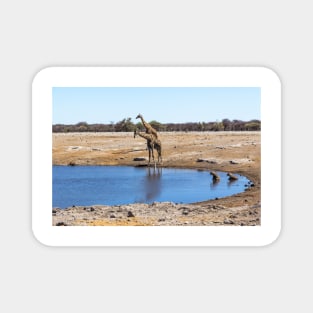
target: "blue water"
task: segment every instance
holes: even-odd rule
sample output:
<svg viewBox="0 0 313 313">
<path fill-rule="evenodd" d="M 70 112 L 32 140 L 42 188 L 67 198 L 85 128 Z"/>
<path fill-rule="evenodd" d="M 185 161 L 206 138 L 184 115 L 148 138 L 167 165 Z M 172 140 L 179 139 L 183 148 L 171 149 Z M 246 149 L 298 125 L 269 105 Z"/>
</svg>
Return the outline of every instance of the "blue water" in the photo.
<svg viewBox="0 0 313 313">
<path fill-rule="evenodd" d="M 169 201 L 177 203 L 189 203 L 224 197 L 239 193 L 244 191 L 249 181 L 246 177 L 238 175 L 238 180 L 230 183 L 225 172 L 217 172 L 221 179 L 218 183 L 213 183 L 212 177 L 208 171 L 203 171 L 187 169 L 182 169 L 166 168 L 158 169 L 142 167 L 118 166 L 53 166 L 53 207 L 63 208 L 75 205 L 79 206 L 98 205 L 96 204 L 109 205 L 129 204 L 137 202 L 148 203 L 165 201 Z"/>
</svg>

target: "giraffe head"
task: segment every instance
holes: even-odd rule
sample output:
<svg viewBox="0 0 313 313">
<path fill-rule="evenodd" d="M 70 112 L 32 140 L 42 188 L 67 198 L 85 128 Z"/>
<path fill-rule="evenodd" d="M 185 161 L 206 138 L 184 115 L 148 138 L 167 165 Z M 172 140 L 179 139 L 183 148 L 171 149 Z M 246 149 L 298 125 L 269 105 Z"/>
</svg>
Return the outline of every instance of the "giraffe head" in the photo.
<svg viewBox="0 0 313 313">
<path fill-rule="evenodd" d="M 138 114 L 136 118 L 136 119 L 141 118 L 142 118 L 142 115 L 140 114 Z"/>
</svg>

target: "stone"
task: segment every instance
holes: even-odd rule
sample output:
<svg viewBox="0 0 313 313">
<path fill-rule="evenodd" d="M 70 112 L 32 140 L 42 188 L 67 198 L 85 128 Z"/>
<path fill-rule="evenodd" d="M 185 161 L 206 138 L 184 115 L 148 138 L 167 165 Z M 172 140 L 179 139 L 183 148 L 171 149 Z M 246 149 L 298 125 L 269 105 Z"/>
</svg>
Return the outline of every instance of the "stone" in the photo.
<svg viewBox="0 0 313 313">
<path fill-rule="evenodd" d="M 95 211 L 95 208 L 91 207 L 84 207 L 84 210 L 88 212 L 92 212 Z"/>
<path fill-rule="evenodd" d="M 198 162 L 206 162 L 206 160 L 204 159 L 199 158 L 195 161 Z"/>
<path fill-rule="evenodd" d="M 136 157 L 132 160 L 135 161 L 146 161 L 146 158 L 142 157 Z"/>
<path fill-rule="evenodd" d="M 184 209 L 182 213 L 184 215 L 188 215 L 189 214 L 189 210 L 188 209 Z"/>
<path fill-rule="evenodd" d="M 190 209 L 187 207 L 182 207 L 177 210 L 182 210 L 182 215 L 188 215 L 190 213 Z"/>
<path fill-rule="evenodd" d="M 130 211 L 128 211 L 127 216 L 128 217 L 135 217 L 133 213 Z"/>
<path fill-rule="evenodd" d="M 216 181 L 220 180 L 220 178 L 216 172 L 212 171 L 209 173 L 213 176 L 213 180 Z"/>
<path fill-rule="evenodd" d="M 231 180 L 236 180 L 239 178 L 234 175 L 230 173 L 227 173 L 227 175 L 230 181 Z"/>
<path fill-rule="evenodd" d="M 230 164 L 240 164 L 238 161 L 232 160 L 231 159 Z"/>
<path fill-rule="evenodd" d="M 234 224 L 234 222 L 232 220 L 226 219 L 224 220 L 224 224 Z"/>
<path fill-rule="evenodd" d="M 207 163 L 212 164 L 217 164 L 218 162 L 214 160 L 207 160 Z"/>
</svg>

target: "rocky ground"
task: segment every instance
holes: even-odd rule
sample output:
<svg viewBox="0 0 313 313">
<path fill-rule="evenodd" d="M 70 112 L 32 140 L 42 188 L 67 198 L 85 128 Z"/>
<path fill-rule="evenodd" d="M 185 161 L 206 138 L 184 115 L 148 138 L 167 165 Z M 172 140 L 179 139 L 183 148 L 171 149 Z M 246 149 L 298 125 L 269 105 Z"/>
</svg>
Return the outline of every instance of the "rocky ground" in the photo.
<svg viewBox="0 0 313 313">
<path fill-rule="evenodd" d="M 160 133 L 160 138 L 162 143 L 163 167 L 173 167 L 202 169 L 212 171 L 223 171 L 235 174 L 241 174 L 249 178 L 252 182 L 251 187 L 244 192 L 230 197 L 190 204 L 177 204 L 169 202 L 146 204 L 139 203 L 119 206 L 75 206 L 63 210 L 56 208 L 52 208 L 52 221 L 53 225 L 65 226 L 78 225 L 99 226 L 134 225 L 160 225 L 164 226 L 193 225 L 200 225 L 255 226 L 261 224 L 261 168 L 261 144 L 260 132 L 175 132 L 173 133 Z M 58 165 L 118 165 L 145 166 L 147 162 L 148 151 L 146 149 L 146 142 L 141 138 L 134 138 L 132 133 L 63 133 L 61 134 L 53 134 L 53 164 Z M 140 159 L 144 161 L 133 161 Z"/>
</svg>

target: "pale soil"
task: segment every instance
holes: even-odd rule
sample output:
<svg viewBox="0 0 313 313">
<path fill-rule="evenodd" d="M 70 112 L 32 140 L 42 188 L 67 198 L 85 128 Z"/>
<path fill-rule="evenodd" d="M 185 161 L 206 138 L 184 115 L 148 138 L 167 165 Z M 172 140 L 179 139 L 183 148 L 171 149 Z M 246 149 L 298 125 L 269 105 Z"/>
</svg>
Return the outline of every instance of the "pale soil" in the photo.
<svg viewBox="0 0 313 313">
<path fill-rule="evenodd" d="M 261 139 L 260 132 L 183 132 L 165 133 L 161 132 L 159 136 L 162 144 L 163 167 L 170 167 L 193 168 L 211 171 L 222 171 L 245 175 L 255 184 L 244 192 L 230 197 L 193 204 L 177 204 L 169 202 L 148 204 L 135 204 L 116 206 L 110 206 L 74 207 L 63 210 L 53 208 L 53 225 L 208 225 L 261 225 L 261 219 Z M 134 138 L 132 133 L 64 133 L 60 134 L 53 134 L 53 165 L 128 165 L 132 166 L 145 165 L 147 161 L 134 161 L 134 158 L 143 157 L 148 159 L 148 153 L 145 139 L 138 137 Z"/>
</svg>

